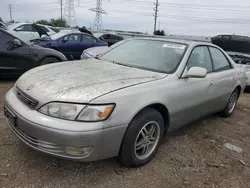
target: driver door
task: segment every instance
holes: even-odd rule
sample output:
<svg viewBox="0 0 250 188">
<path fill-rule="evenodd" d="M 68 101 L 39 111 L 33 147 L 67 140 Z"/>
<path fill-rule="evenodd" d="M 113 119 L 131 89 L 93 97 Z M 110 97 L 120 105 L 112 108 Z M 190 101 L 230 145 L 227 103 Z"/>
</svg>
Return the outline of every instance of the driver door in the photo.
<svg viewBox="0 0 250 188">
<path fill-rule="evenodd" d="M 61 52 L 67 57 L 69 57 L 73 56 L 74 59 L 78 59 L 78 55 L 80 50 L 80 46 L 82 38 L 81 39 L 81 34 L 71 34 L 64 36 L 58 43 L 57 49 Z M 79 56 L 80 58 L 80 55 Z"/>
<path fill-rule="evenodd" d="M 178 84 L 178 93 L 175 98 L 172 102 L 175 107 L 173 115 L 171 118 L 171 129 L 174 128 L 174 129 L 178 128 L 183 125 L 189 123 L 213 112 L 216 111 L 214 105 L 217 105 L 213 102 L 215 89 L 213 74 L 212 76 L 213 68 L 212 61 L 207 46 L 196 46 L 191 53 L 183 74 L 181 78 L 179 79 Z M 193 67 L 199 67 L 206 68 L 208 72 L 206 78 L 190 78 L 186 77 L 187 71 Z"/>
</svg>

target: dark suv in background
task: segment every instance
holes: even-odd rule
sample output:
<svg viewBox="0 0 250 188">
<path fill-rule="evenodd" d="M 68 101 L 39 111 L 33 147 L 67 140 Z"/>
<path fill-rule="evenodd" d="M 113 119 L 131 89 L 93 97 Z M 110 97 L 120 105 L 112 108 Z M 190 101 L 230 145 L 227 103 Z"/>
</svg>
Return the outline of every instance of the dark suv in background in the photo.
<svg viewBox="0 0 250 188">
<path fill-rule="evenodd" d="M 123 37 L 116 34 L 106 33 L 94 33 L 94 36 L 99 39 L 103 41 L 108 43 L 108 46 L 110 46 L 124 39 Z"/>
</svg>

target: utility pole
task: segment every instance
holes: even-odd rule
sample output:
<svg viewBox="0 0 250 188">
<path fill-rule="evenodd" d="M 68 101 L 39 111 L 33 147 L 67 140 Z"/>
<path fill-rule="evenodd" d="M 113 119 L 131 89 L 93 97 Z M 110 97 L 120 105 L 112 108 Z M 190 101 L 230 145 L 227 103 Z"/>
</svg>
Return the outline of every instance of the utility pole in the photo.
<svg viewBox="0 0 250 188">
<path fill-rule="evenodd" d="M 159 4 L 159 0 L 156 0 L 156 3 L 154 3 L 155 7 L 153 10 L 155 11 L 154 16 L 153 14 L 154 18 L 154 33 L 156 30 L 156 26 L 158 15 L 158 13 L 159 9 L 158 11 Z"/>
<path fill-rule="evenodd" d="M 62 1 L 64 0 L 59 0 L 60 7 L 61 19 L 62 21 L 63 17 L 62 13 L 63 11 L 63 5 L 62 7 L 63 3 Z"/>
<path fill-rule="evenodd" d="M 10 14 L 10 21 L 14 20 L 12 18 L 12 13 L 13 9 L 12 4 L 9 4 L 8 6 L 8 10 Z"/>
</svg>

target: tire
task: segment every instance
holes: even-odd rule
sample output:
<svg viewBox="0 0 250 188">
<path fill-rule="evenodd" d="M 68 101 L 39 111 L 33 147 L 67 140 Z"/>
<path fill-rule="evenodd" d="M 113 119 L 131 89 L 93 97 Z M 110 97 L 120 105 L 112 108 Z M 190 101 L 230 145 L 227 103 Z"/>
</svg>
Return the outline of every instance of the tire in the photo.
<svg viewBox="0 0 250 188">
<path fill-rule="evenodd" d="M 159 147 L 164 134 L 164 121 L 162 116 L 157 110 L 150 108 L 146 108 L 137 115 L 131 122 L 124 136 L 119 155 L 119 160 L 124 166 L 131 167 L 138 167 L 144 165 L 149 162 L 157 151 Z M 144 133 L 149 133 L 146 137 L 143 138 Z M 139 145 L 136 151 L 136 143 Z M 149 148 L 147 153 L 145 148 Z M 151 128 L 155 126 L 155 129 Z M 145 132 L 146 129 L 149 132 Z M 151 137 L 149 134 L 151 132 Z M 143 147 L 139 149 L 142 145 Z M 145 143 L 142 141 L 143 139 Z M 143 152 L 145 153 L 143 156 Z M 142 154 L 142 156 L 139 155 Z"/>
<path fill-rule="evenodd" d="M 227 104 L 225 108 L 221 113 L 222 116 L 224 117 L 228 117 L 232 115 L 237 104 L 238 99 L 239 97 L 239 93 L 240 91 L 236 88 L 232 93 Z M 231 100 L 233 100 L 233 104 L 232 102 Z"/>
<path fill-rule="evenodd" d="M 45 58 L 41 61 L 39 65 L 44 65 L 52 63 L 59 62 L 59 60 L 57 58 L 53 57 L 47 57 Z"/>
</svg>

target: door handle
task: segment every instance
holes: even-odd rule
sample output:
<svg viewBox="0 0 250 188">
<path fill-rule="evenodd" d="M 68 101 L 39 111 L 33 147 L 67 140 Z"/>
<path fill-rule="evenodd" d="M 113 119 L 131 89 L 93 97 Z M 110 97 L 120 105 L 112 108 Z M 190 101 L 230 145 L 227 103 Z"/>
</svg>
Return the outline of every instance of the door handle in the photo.
<svg viewBox="0 0 250 188">
<path fill-rule="evenodd" d="M 210 86 L 215 86 L 215 84 L 216 83 L 212 82 L 211 81 Z"/>
</svg>

